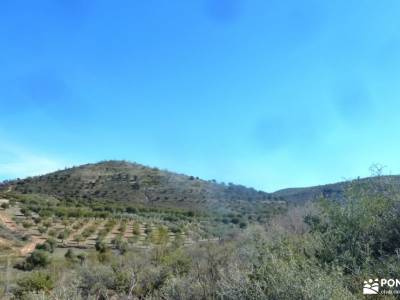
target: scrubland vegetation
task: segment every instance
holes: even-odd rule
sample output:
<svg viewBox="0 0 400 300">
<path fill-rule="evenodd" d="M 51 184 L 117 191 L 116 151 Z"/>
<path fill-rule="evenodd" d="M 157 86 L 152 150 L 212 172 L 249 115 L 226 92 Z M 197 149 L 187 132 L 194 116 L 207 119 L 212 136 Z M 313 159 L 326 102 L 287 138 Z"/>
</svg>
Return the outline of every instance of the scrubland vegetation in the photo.
<svg viewBox="0 0 400 300">
<path fill-rule="evenodd" d="M 369 180 L 356 180 L 346 184 L 346 191 L 339 201 L 323 198 L 306 202 L 283 204 L 279 202 L 262 206 L 257 214 L 253 211 L 239 213 L 235 211 L 215 212 L 144 207 L 121 201 L 95 201 L 65 200 L 52 196 L 14 192 L 6 195 L 12 201 L 2 211 L 15 216 L 14 221 L 22 230 L 18 231 L 3 226 L 0 230 L 2 252 L 10 255 L 0 257 L 0 296 L 6 299 L 236 299 L 358 299 L 362 297 L 362 283 L 367 278 L 397 278 L 400 267 L 400 192 L 385 177 L 379 176 Z M 25 256 L 12 256 L 13 251 L 40 237 L 42 240 Z"/>
</svg>

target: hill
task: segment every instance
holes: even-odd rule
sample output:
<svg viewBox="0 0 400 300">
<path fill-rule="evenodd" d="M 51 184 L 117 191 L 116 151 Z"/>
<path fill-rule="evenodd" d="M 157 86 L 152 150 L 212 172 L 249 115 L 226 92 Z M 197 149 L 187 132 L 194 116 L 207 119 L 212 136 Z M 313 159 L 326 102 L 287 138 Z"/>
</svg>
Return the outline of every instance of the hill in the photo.
<svg viewBox="0 0 400 300">
<path fill-rule="evenodd" d="M 232 299 L 285 299 L 318 298 L 324 285 L 324 299 L 357 299 L 361 297 L 360 278 L 368 278 L 371 266 L 379 266 L 375 271 L 379 279 L 385 276 L 395 277 L 398 268 L 399 230 L 399 176 L 382 176 L 307 188 L 288 189 L 269 194 L 233 184 L 228 185 L 121 161 L 109 161 L 72 168 L 41 176 L 5 182 L 0 187 L 0 299 L 12 294 L 12 299 L 37 299 L 38 293 L 60 295 L 59 299 L 86 299 L 91 297 L 117 299 L 177 299 L 176 289 L 187 299 L 214 299 L 223 294 Z M 331 200 L 345 199 L 348 190 L 354 192 L 349 198 L 355 201 L 324 201 L 311 206 L 301 202 L 324 196 Z M 282 197 L 301 205 L 289 205 Z M 300 279 L 300 284 L 292 284 Z"/>
<path fill-rule="evenodd" d="M 286 202 L 290 203 L 314 200 L 322 197 L 332 200 L 342 200 L 351 181 L 346 181 L 310 187 L 282 189 L 273 193 L 268 193 L 232 183 L 218 183 L 214 180 L 205 180 L 192 176 L 172 172 L 125 161 L 105 161 L 97 163 L 82 165 L 40 176 L 14 180 L 0 183 L 0 192 L 11 191 L 21 194 L 39 194 L 51 196 L 61 199 L 77 200 L 86 202 L 99 201 L 122 202 L 147 207 L 175 208 L 199 210 L 207 209 L 228 210 L 243 207 L 250 208 L 254 203 Z M 358 179 L 359 183 L 374 183 L 380 181 L 393 187 L 400 188 L 400 176 L 378 176 Z"/>
<path fill-rule="evenodd" d="M 206 209 L 231 210 L 243 206 L 247 207 L 252 203 L 267 203 L 273 200 L 279 200 L 279 198 L 267 193 L 239 185 L 218 183 L 214 180 L 210 181 L 203 180 L 193 176 L 188 176 L 124 161 L 105 161 L 94 164 L 88 164 L 59 171 L 45 175 L 6 182 L 0 187 L 0 191 L 11 190 L 16 193 L 23 194 L 39 194 L 51 196 L 61 199 L 68 199 L 89 202 L 98 201 L 121 202 L 133 204 L 145 207 L 156 207 L 201 210 Z"/>
<path fill-rule="evenodd" d="M 279 198 L 284 199 L 288 202 L 302 202 L 310 200 L 314 200 L 322 197 L 331 200 L 342 201 L 345 197 L 345 195 L 352 182 L 357 182 L 363 184 L 367 184 L 388 191 L 395 189 L 398 190 L 400 187 L 400 178 L 399 174 L 394 176 L 379 176 L 363 178 L 350 181 L 346 181 L 330 184 L 311 187 L 282 189 L 273 193 L 274 198 Z"/>
<path fill-rule="evenodd" d="M 141 248 L 146 249 L 163 243 L 167 245 L 177 244 L 184 245 L 218 239 L 227 232 L 241 230 L 254 223 L 265 224 L 270 218 L 286 209 L 286 203 L 264 192 L 238 185 L 218 183 L 214 180 L 208 181 L 192 176 L 188 176 L 124 161 L 106 161 L 94 164 L 88 164 L 63 170 L 40 176 L 3 182 L 0 187 L 0 240 L 2 247 L 14 255 L 27 256 L 44 243 L 50 239 L 54 248 L 65 249 L 93 249 L 97 243 L 102 242 L 106 247 L 116 250 L 122 247 Z"/>
</svg>

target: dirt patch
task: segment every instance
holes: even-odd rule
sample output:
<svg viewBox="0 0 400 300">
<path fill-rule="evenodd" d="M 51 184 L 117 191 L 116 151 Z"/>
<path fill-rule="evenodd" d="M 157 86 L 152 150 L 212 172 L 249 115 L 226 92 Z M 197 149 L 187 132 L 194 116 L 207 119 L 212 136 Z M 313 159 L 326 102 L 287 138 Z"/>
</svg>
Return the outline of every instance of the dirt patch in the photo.
<svg viewBox="0 0 400 300">
<path fill-rule="evenodd" d="M 19 229 L 17 224 L 7 215 L 3 212 L 0 212 L 0 223 L 1 223 L 8 229 L 12 231 L 17 231 Z"/>
<path fill-rule="evenodd" d="M 31 242 L 27 244 L 21 248 L 20 247 L 19 252 L 21 256 L 25 256 L 33 252 L 38 244 L 41 244 L 45 242 L 45 239 L 41 238 L 33 237 Z"/>
<path fill-rule="evenodd" d="M 4 239 L 0 239 L 0 245 L 8 246 L 10 248 L 14 250 L 17 250 L 21 256 L 25 256 L 33 252 L 38 244 L 44 243 L 45 239 L 37 237 L 32 237 L 32 240 L 21 248 L 17 249 L 13 247 L 10 241 Z M 0 212 L 0 223 L 2 224 L 8 229 L 13 232 L 19 232 L 21 229 L 10 217 L 3 212 Z"/>
<path fill-rule="evenodd" d="M 3 248 L 11 248 L 12 246 L 12 242 L 8 240 L 1 238 L 0 239 L 0 249 Z"/>
</svg>

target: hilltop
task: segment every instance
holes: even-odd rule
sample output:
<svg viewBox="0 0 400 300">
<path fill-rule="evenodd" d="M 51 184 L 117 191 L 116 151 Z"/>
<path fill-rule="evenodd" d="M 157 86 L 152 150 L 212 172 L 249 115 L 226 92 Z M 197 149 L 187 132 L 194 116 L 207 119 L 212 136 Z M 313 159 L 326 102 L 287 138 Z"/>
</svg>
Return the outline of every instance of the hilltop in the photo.
<svg viewBox="0 0 400 300">
<path fill-rule="evenodd" d="M 209 181 L 203 180 L 197 177 L 180 174 L 145 166 L 140 164 L 123 161 L 106 161 L 98 163 L 83 165 L 40 176 L 6 182 L 0 187 L 2 191 L 11 190 L 15 193 L 24 194 L 39 194 L 52 196 L 61 199 L 68 199 L 88 202 L 97 201 L 123 202 L 146 207 L 156 207 L 188 209 L 198 210 L 205 209 L 213 209 L 228 210 L 238 206 L 247 206 L 252 203 L 265 203 L 275 200 L 283 200 L 276 196 L 239 185 L 218 183 L 214 180 Z"/>
</svg>

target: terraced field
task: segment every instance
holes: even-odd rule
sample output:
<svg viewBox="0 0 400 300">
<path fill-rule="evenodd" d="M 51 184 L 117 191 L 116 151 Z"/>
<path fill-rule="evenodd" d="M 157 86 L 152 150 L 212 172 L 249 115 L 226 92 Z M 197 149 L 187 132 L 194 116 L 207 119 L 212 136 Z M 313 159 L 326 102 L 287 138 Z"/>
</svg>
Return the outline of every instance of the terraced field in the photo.
<svg viewBox="0 0 400 300">
<path fill-rule="evenodd" d="M 0 241 L 1 245 L 8 245 L 21 256 L 25 256 L 34 251 L 36 246 L 50 239 L 55 240 L 57 248 L 72 248 L 87 249 L 94 248 L 97 241 L 102 241 L 105 245 L 111 249 L 115 249 L 122 243 L 131 248 L 147 248 L 162 244 L 167 246 L 173 243 L 177 243 L 185 245 L 192 244 L 197 241 L 203 241 L 201 231 L 198 226 L 189 222 L 181 222 L 177 224 L 161 220 L 132 215 L 112 218 L 62 218 L 52 217 L 44 218 L 32 212 L 25 214 L 21 211 L 20 204 L 17 202 L 11 207 L 0 209 L 0 224 L 10 231 L 23 237 L 24 243 L 17 245 L 13 242 L 3 238 Z"/>
</svg>

